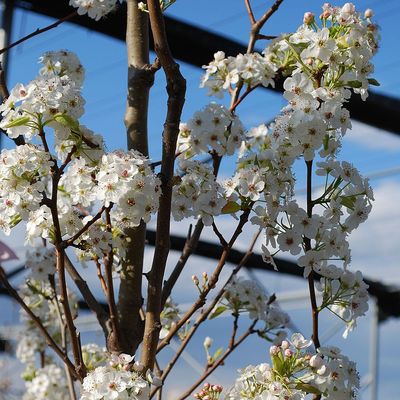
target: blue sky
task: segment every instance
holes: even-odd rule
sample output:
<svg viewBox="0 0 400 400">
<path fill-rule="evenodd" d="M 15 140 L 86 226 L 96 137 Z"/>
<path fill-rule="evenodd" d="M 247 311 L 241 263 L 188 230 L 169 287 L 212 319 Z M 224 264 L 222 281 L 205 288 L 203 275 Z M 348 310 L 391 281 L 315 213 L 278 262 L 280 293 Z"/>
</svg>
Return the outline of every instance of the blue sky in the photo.
<svg viewBox="0 0 400 400">
<path fill-rule="evenodd" d="M 34 38 L 11 51 L 8 79 L 10 88 L 18 82 L 27 82 L 36 76 L 38 69 L 37 59 L 44 51 L 66 49 L 76 52 L 86 69 L 87 75 L 84 85 L 84 95 L 86 99 L 86 113 L 81 121 L 97 133 L 104 134 L 108 149 L 125 148 L 126 144 L 123 116 L 125 107 L 126 57 L 124 43 L 66 23 L 56 29 Z M 358 229 L 350 239 L 353 250 L 353 268 L 363 270 L 369 277 L 400 286 L 400 265 L 398 251 L 400 244 L 398 229 L 400 218 L 400 180 L 397 174 L 384 174 L 383 178 L 371 180 L 376 194 L 376 202 L 369 221 Z M 168 10 L 168 14 L 222 34 L 244 43 L 247 41 L 249 25 L 243 1 L 235 0 L 177 0 L 176 4 Z M 352 161 L 365 175 L 399 168 L 400 137 L 354 122 L 354 129 L 346 138 L 341 158 Z M 354 2 L 359 9 L 373 8 L 382 34 L 381 48 L 375 59 L 376 70 L 375 77 L 382 84 L 376 91 L 393 96 L 400 96 L 398 29 L 397 22 L 400 15 L 400 5 L 398 0 L 364 0 Z M 400 371 L 396 361 L 400 356 L 396 340 L 400 331 L 400 321 L 392 320 L 381 325 L 381 341 L 379 385 L 379 398 L 394 399 L 398 397 L 397 381 Z M 270 120 L 284 104 L 282 97 L 263 90 L 252 94 L 238 109 L 238 113 L 247 128 Z M 322 1 L 312 0 L 301 2 L 297 0 L 285 0 L 279 12 L 269 21 L 263 33 L 273 35 L 294 30 L 301 23 L 304 11 L 320 12 Z M 157 161 L 160 156 L 160 137 L 165 109 L 165 84 L 162 72 L 157 74 L 150 103 L 150 149 L 152 158 Z M 370 320 L 369 316 L 360 322 L 360 329 L 344 342 L 338 333 L 329 343 L 341 345 L 359 365 L 362 375 L 368 371 L 368 337 Z M 184 64 L 180 67 L 188 83 L 187 100 L 183 114 L 183 120 L 188 119 L 192 113 L 205 105 L 211 100 L 198 86 L 201 74 L 201 69 Z M 253 363 L 267 361 L 267 346 L 259 347 L 252 340 L 240 354 L 236 355 L 217 376 L 225 383 L 232 382 L 237 368 Z M 15 11 L 12 40 L 50 23 L 51 19 L 22 11 Z M 292 278 L 284 278 L 269 274 L 258 274 L 259 278 L 270 291 L 278 294 L 307 288 L 304 281 Z M 291 311 L 294 321 L 305 334 L 310 333 L 307 305 L 305 301 L 300 307 Z M 192 273 L 212 268 L 212 263 L 195 257 L 189 271 L 182 277 L 182 282 L 187 281 Z M 18 313 L 16 307 L 7 305 L 1 300 L 8 313 L 1 313 L 0 323 L 15 323 Z M 203 362 L 201 344 L 206 332 L 200 332 L 191 351 L 192 355 Z M 225 335 L 220 333 L 227 319 L 213 323 L 212 334 L 221 345 Z M 196 294 L 189 285 L 177 295 L 180 301 L 189 302 Z M 259 15 L 271 1 L 254 0 L 254 11 Z M 232 157 L 223 164 L 222 175 L 231 174 L 234 161 Z M 251 236 L 251 231 L 246 231 L 237 245 L 244 250 Z M 232 220 L 224 219 L 220 229 L 227 233 L 232 229 Z M 0 240 L 8 240 L 23 255 L 21 243 L 0 236 Z M 326 328 L 335 323 L 328 315 L 323 321 Z M 174 231 L 183 234 L 186 228 L 173 224 Z M 187 371 L 187 366 L 182 362 L 176 373 Z M 178 379 L 171 390 L 185 387 Z M 302 171 L 298 169 L 299 187 L 303 186 Z M 213 234 L 206 230 L 205 237 L 211 239 Z M 92 280 L 88 271 L 85 271 L 88 280 Z M 361 398 L 368 399 L 366 391 Z M 11 142 L 3 142 L 9 147 Z"/>
</svg>

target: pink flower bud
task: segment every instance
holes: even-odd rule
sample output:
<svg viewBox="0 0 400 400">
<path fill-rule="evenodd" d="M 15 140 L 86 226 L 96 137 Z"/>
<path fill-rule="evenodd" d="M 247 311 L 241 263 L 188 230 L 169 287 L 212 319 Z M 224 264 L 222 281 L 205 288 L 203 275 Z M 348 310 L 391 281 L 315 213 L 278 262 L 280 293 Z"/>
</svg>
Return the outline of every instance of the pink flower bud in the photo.
<svg viewBox="0 0 400 400">
<path fill-rule="evenodd" d="M 199 281 L 197 276 L 196 275 L 192 275 L 192 280 L 196 286 L 199 284 Z"/>
<path fill-rule="evenodd" d="M 289 357 L 289 358 L 293 356 L 293 354 L 294 354 L 292 350 L 288 349 L 287 348 L 284 352 L 285 357 Z"/>
<path fill-rule="evenodd" d="M 223 389 L 224 388 L 220 385 L 214 385 L 213 388 L 214 391 L 218 393 L 221 393 Z"/>
<path fill-rule="evenodd" d="M 331 15 L 331 13 L 329 9 L 325 9 L 327 10 L 324 10 L 322 14 L 320 15 L 320 19 L 326 19 L 330 17 Z"/>
<path fill-rule="evenodd" d="M 208 390 L 210 387 L 211 386 L 210 383 L 205 383 L 203 387 L 204 387 L 205 390 Z"/>
<path fill-rule="evenodd" d="M 306 12 L 304 15 L 303 19 L 303 23 L 308 25 L 312 23 L 314 20 L 314 14 L 311 12 Z"/>
<path fill-rule="evenodd" d="M 276 355 L 280 352 L 280 348 L 277 346 L 271 346 L 270 349 L 270 354 L 272 355 Z"/>
</svg>

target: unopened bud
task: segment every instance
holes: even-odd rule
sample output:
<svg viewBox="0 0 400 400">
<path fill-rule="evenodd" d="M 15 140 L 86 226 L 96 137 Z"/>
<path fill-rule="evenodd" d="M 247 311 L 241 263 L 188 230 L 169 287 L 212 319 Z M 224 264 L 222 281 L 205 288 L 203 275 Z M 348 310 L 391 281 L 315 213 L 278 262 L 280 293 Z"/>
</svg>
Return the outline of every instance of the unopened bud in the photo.
<svg viewBox="0 0 400 400">
<path fill-rule="evenodd" d="M 272 355 L 276 355 L 280 352 L 280 348 L 279 347 L 274 345 L 275 346 L 271 346 L 270 349 L 270 354 Z"/>
<path fill-rule="evenodd" d="M 293 352 L 292 350 L 288 349 L 287 348 L 284 352 L 285 357 L 292 357 L 294 353 Z"/>
<path fill-rule="evenodd" d="M 289 342 L 285 340 L 283 340 L 281 346 L 283 350 L 285 350 L 289 348 L 290 346 Z"/>
<path fill-rule="evenodd" d="M 320 15 L 320 19 L 326 19 L 330 17 L 331 15 L 331 13 L 329 9 L 325 9 L 327 10 L 324 10 L 322 14 Z"/>
<path fill-rule="evenodd" d="M 221 393 L 223 389 L 224 388 L 220 385 L 213 385 L 212 389 L 214 389 L 212 390 L 218 393 Z"/>
<path fill-rule="evenodd" d="M 208 280 L 208 276 L 207 272 L 203 272 L 202 275 L 205 281 L 206 280 L 207 281 Z"/>
<path fill-rule="evenodd" d="M 374 14 L 372 9 L 367 9 L 366 11 L 365 9 L 364 16 L 365 18 L 369 18 L 373 17 Z"/>
<path fill-rule="evenodd" d="M 210 387 L 211 386 L 210 383 L 205 383 L 203 387 L 204 387 L 205 390 L 208 390 Z"/>
<path fill-rule="evenodd" d="M 197 276 L 196 275 L 192 275 L 192 280 L 196 286 L 199 284 L 199 280 Z"/>
<path fill-rule="evenodd" d="M 307 25 L 312 24 L 310 23 L 314 22 L 314 14 L 311 12 L 306 12 L 304 15 L 303 19 L 303 23 Z"/>
<path fill-rule="evenodd" d="M 207 336 L 205 339 L 203 344 L 206 349 L 207 347 L 207 349 L 211 347 L 213 343 L 213 339 Z"/>
</svg>

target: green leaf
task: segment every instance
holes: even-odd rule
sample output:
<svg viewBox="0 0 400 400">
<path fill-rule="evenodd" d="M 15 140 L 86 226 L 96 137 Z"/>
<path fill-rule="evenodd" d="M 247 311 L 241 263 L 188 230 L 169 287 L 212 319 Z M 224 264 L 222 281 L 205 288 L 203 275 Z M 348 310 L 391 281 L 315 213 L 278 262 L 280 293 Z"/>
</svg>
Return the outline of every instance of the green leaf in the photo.
<svg viewBox="0 0 400 400">
<path fill-rule="evenodd" d="M 224 312 L 229 308 L 227 307 L 222 305 L 220 306 L 219 306 L 213 311 L 209 317 L 210 320 L 215 318 L 222 314 Z"/>
<path fill-rule="evenodd" d="M 348 208 L 353 210 L 354 208 L 354 203 L 355 199 L 351 197 L 341 197 L 340 200 L 341 200 L 341 204 Z"/>
<path fill-rule="evenodd" d="M 214 354 L 212 358 L 214 363 L 222 354 L 224 349 L 221 347 L 222 348 L 218 348 Z"/>
<path fill-rule="evenodd" d="M 62 113 L 54 115 L 54 119 L 55 121 L 63 125 L 75 130 L 79 130 L 79 122 L 73 118 L 66 114 Z"/>
<path fill-rule="evenodd" d="M 362 83 L 360 81 L 354 80 L 352 81 L 348 81 L 346 84 L 346 86 L 349 86 L 353 88 L 358 88 L 362 87 Z"/>
<path fill-rule="evenodd" d="M 28 116 L 23 116 L 13 120 L 8 124 L 5 127 L 5 129 L 26 125 L 30 120 L 30 117 Z"/>
<path fill-rule="evenodd" d="M 313 394 L 320 395 L 321 393 L 318 389 L 311 385 L 306 383 L 299 383 L 297 384 L 296 385 L 296 389 L 302 390 L 303 391 L 307 393 L 311 393 Z"/>
<path fill-rule="evenodd" d="M 241 208 L 240 205 L 235 202 L 231 201 L 229 201 L 222 209 L 222 213 L 225 214 L 231 214 L 240 211 Z"/>
<path fill-rule="evenodd" d="M 377 80 L 373 78 L 369 78 L 368 81 L 369 84 L 375 86 L 380 86 L 380 84 Z"/>
</svg>

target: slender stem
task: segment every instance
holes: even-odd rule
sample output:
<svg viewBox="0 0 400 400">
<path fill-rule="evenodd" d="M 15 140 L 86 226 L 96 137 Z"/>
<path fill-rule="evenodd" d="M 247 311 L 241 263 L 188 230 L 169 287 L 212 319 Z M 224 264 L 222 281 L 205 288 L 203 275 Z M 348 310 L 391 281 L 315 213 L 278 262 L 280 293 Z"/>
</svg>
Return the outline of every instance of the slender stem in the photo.
<svg viewBox="0 0 400 400">
<path fill-rule="evenodd" d="M 99 279 L 104 295 L 107 297 L 108 291 L 107 284 L 104 278 L 102 271 L 102 267 L 99 259 L 97 257 L 94 261 L 96 266 L 98 279 Z"/>
<path fill-rule="evenodd" d="M 160 319 L 161 307 L 162 285 L 165 268 L 170 246 L 170 225 L 172 193 L 176 144 L 179 132 L 179 125 L 185 98 L 186 82 L 179 70 L 179 66 L 174 60 L 168 45 L 163 16 L 159 0 L 147 0 L 151 28 L 156 54 L 166 75 L 168 96 L 166 120 L 164 124 L 162 154 L 161 175 L 161 193 L 157 221 L 156 240 L 152 266 L 148 276 L 148 290 L 143 348 L 141 356 L 141 362 L 144 369 L 153 369 L 161 326 Z"/>
<path fill-rule="evenodd" d="M 107 339 L 109 329 L 108 324 L 109 317 L 107 313 L 99 303 L 94 296 L 83 277 L 79 273 L 67 255 L 65 255 L 65 267 L 69 275 L 72 279 L 79 290 L 86 303 L 90 309 L 95 313 L 101 327 Z"/>
<path fill-rule="evenodd" d="M 224 294 L 226 286 L 231 282 L 233 278 L 246 263 L 249 258 L 253 253 L 254 247 L 261 233 L 261 228 L 254 236 L 251 243 L 249 248 L 242 258 L 240 262 L 232 272 L 228 279 L 225 283 L 222 288 L 207 308 L 200 314 L 195 322 L 189 331 L 186 335 L 179 348 L 166 367 L 163 372 L 161 378 L 164 382 L 167 377 L 174 366 L 190 341 L 193 336 L 199 327 L 208 317 L 220 300 Z M 152 398 L 158 389 L 156 387 L 152 392 L 151 396 Z"/>
<path fill-rule="evenodd" d="M 254 328 L 258 320 L 254 320 L 247 330 L 243 333 L 237 341 L 230 345 L 223 355 L 217 361 L 207 368 L 201 377 L 185 392 L 176 400 L 183 400 L 190 396 L 191 393 L 210 375 L 220 366 L 223 365 L 226 359 L 244 340 L 252 334 L 256 332 Z"/>
<path fill-rule="evenodd" d="M 320 347 L 319 334 L 319 330 L 318 321 L 319 311 L 316 299 L 316 296 L 314 284 L 314 271 L 311 271 L 308 277 L 308 282 L 312 312 L 312 316 L 313 332 L 312 337 L 315 347 L 318 348 Z M 312 196 L 312 160 L 310 161 L 306 161 L 307 171 L 307 213 L 309 218 L 313 217 L 312 216 L 313 205 Z M 305 237 L 304 240 L 304 246 L 306 252 L 311 250 L 311 243 L 310 239 Z"/>
<path fill-rule="evenodd" d="M 70 338 L 72 350 L 76 367 L 77 372 L 81 382 L 86 374 L 86 368 L 84 364 L 83 360 L 80 356 L 80 351 L 76 328 L 74 324 L 72 315 L 68 299 L 68 294 L 65 276 L 65 253 L 64 249 L 56 245 L 56 267 L 58 275 L 59 284 L 60 290 L 60 302 L 63 307 L 64 315 Z"/>
<path fill-rule="evenodd" d="M 79 376 L 76 371 L 74 365 L 68 357 L 68 355 L 59 347 L 41 321 L 40 318 L 35 315 L 29 307 L 20 296 L 17 291 L 13 288 L 9 282 L 5 273 L 4 269 L 0 266 L 0 281 L 10 294 L 12 298 L 13 297 L 29 316 L 30 318 L 45 338 L 48 344 L 63 361 L 67 366 L 75 378 L 79 379 Z"/>
<path fill-rule="evenodd" d="M 121 334 L 119 321 L 117 309 L 115 301 L 114 287 L 112 275 L 113 255 L 113 248 L 111 244 L 109 244 L 109 250 L 104 260 L 104 266 L 107 283 L 107 300 L 109 308 L 110 319 L 112 328 L 113 329 L 107 341 L 107 344 L 110 351 L 120 352 L 123 351 L 121 340 Z M 106 218 L 107 230 L 110 234 L 112 229 L 111 221 L 110 210 L 106 208 L 105 212 Z"/>
<path fill-rule="evenodd" d="M 250 2 L 250 0 L 245 0 L 245 3 L 246 7 L 249 17 L 251 25 L 253 25 L 257 22 L 256 21 Z"/>
<path fill-rule="evenodd" d="M 237 334 L 238 326 L 239 314 L 240 313 L 237 312 L 233 313 L 233 315 L 234 319 L 233 320 L 233 325 L 232 334 L 229 343 L 228 348 L 230 349 L 234 347 L 236 335 Z"/>
<path fill-rule="evenodd" d="M 276 0 L 272 6 L 265 12 L 261 18 L 254 23 L 252 25 L 250 34 L 250 38 L 247 50 L 247 53 L 252 53 L 254 50 L 255 44 L 257 40 L 257 36 L 259 35 L 262 28 L 272 15 L 276 12 L 283 1 L 284 0 Z"/>
<path fill-rule="evenodd" d="M 25 36 L 13 43 L 1 49 L 0 50 L 0 55 L 4 53 L 14 47 L 28 40 L 33 37 L 50 30 L 71 19 L 77 15 L 78 15 L 76 9 L 75 11 L 60 19 L 54 23 L 47 26 L 43 28 L 38 29 L 31 33 Z"/>
<path fill-rule="evenodd" d="M 75 234 L 68 239 L 63 241 L 62 242 L 62 247 L 67 247 L 73 244 L 74 241 L 76 240 L 92 226 L 96 221 L 100 219 L 103 213 L 106 209 L 110 209 L 112 208 L 112 204 L 111 203 L 108 207 L 102 206 L 101 208 L 94 217 L 90 220 Z"/>
<path fill-rule="evenodd" d="M 167 335 L 159 344 L 157 348 L 157 352 L 169 344 L 169 342 L 171 339 L 187 321 L 191 318 L 193 314 L 205 304 L 208 293 L 215 287 L 218 281 L 221 272 L 226 262 L 227 258 L 234 243 L 241 233 L 244 226 L 247 223 L 249 214 L 250 214 L 250 208 L 249 210 L 244 211 L 240 218 L 238 225 L 235 230 L 232 236 L 230 241 L 224 249 L 221 255 L 218 263 L 206 287 L 200 294 L 196 301 L 185 314 L 176 324 L 173 329 L 171 329 Z"/>
<path fill-rule="evenodd" d="M 67 353 L 68 351 L 67 341 L 66 334 L 66 328 L 65 323 L 63 319 L 60 306 L 57 295 L 56 286 L 54 278 L 54 275 L 48 277 L 51 285 L 53 289 L 54 295 L 53 302 L 55 306 L 56 311 L 59 322 L 61 337 L 61 345 L 64 352 Z M 70 396 L 70 400 L 77 400 L 72 377 L 71 373 L 67 366 L 64 364 L 65 371 L 67 378 L 67 383 Z"/>
</svg>

